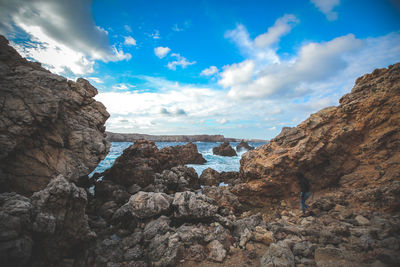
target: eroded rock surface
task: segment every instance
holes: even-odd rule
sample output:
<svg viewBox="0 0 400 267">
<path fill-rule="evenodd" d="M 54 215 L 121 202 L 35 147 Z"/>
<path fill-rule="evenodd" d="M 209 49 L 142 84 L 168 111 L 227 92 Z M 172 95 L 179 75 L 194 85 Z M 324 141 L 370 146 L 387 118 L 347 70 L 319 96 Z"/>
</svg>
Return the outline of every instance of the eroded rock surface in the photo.
<svg viewBox="0 0 400 267">
<path fill-rule="evenodd" d="M 214 155 L 227 156 L 237 156 L 237 154 L 235 150 L 230 146 L 229 142 L 225 142 L 220 145 L 221 146 L 215 147 L 213 149 L 213 153 Z"/>
<path fill-rule="evenodd" d="M 106 155 L 109 149 L 109 144 L 106 140 L 104 124 L 109 115 L 104 106 L 100 102 L 93 100 L 98 91 L 87 80 L 79 79 L 75 82 L 51 73 L 43 68 L 37 63 L 30 62 L 23 58 L 12 48 L 8 45 L 8 41 L 0 35 L 0 107 L 1 112 L 0 121 L 0 185 L 1 191 L 13 191 L 27 195 L 44 188 L 52 178 L 61 173 L 68 180 L 77 181 L 79 177 L 88 175 Z"/>
<path fill-rule="evenodd" d="M 236 149 L 236 151 L 240 152 L 241 151 L 247 151 L 254 150 L 254 147 L 251 146 L 246 142 L 242 140 L 237 146 Z"/>
<path fill-rule="evenodd" d="M 242 180 L 248 183 L 237 186 L 235 193 L 250 198 L 254 204 L 263 202 L 265 197 L 280 198 L 285 198 L 297 195 L 298 190 L 297 183 L 294 173 L 300 171 L 308 178 L 314 191 L 329 187 L 336 186 L 359 189 L 353 197 L 360 198 L 362 194 L 369 195 L 374 191 L 382 191 L 396 181 L 400 181 L 399 171 L 400 165 L 400 104 L 400 64 L 396 64 L 384 69 L 378 69 L 371 73 L 358 78 L 352 91 L 340 99 L 340 105 L 336 107 L 328 107 L 312 115 L 306 120 L 294 128 L 284 128 L 281 133 L 269 143 L 242 155 L 240 172 Z M 391 195 L 391 202 L 388 198 L 375 201 L 376 205 L 393 210 L 398 209 L 400 202 L 393 192 L 387 192 L 386 196 Z"/>
</svg>

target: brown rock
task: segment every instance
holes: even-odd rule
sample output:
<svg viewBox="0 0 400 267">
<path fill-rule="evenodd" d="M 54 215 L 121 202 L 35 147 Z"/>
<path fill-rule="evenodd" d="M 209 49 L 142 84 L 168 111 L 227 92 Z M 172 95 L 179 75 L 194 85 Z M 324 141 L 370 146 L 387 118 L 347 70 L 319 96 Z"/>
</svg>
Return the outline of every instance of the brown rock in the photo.
<svg viewBox="0 0 400 267">
<path fill-rule="evenodd" d="M 43 68 L 37 63 L 30 62 L 23 58 L 12 48 L 8 45 L 8 41 L 0 35 L 0 103 L 2 103 L 0 122 L 0 185 L 1 191 L 14 191 L 27 195 L 44 188 L 53 177 L 61 174 L 68 180 L 77 181 L 79 177 L 88 175 L 106 155 L 109 149 L 109 144 L 105 137 L 105 129 L 104 124 L 109 115 L 104 106 L 92 98 L 97 94 L 97 90 L 87 81 L 81 78 L 74 82 L 60 76 L 51 73 Z"/>
<path fill-rule="evenodd" d="M 251 146 L 246 142 L 242 140 L 237 146 L 236 149 L 236 151 L 240 152 L 241 151 L 247 151 L 254 150 L 254 147 Z"/>
<path fill-rule="evenodd" d="M 352 92 L 342 97 L 339 106 L 326 108 L 312 115 L 306 120 L 294 128 L 283 128 L 281 133 L 269 143 L 247 153 L 242 156 L 240 171 L 241 180 L 248 184 L 236 186 L 234 192 L 249 202 L 253 200 L 259 202 L 267 197 L 280 198 L 285 198 L 298 195 L 299 190 L 294 172 L 301 172 L 309 179 L 313 192 L 324 188 L 341 185 L 346 188 L 357 188 L 354 194 L 349 194 L 345 196 L 361 202 L 364 194 L 367 201 L 386 209 L 394 210 L 399 207 L 400 199 L 395 197 L 395 189 L 400 178 L 398 174 L 400 166 L 400 104 L 400 63 L 384 69 L 375 70 L 372 74 L 367 74 L 357 80 Z M 377 196 L 371 198 L 371 194 Z"/>
<path fill-rule="evenodd" d="M 218 186 L 220 183 L 220 173 L 215 170 L 211 168 L 208 168 L 204 170 L 200 176 L 199 181 L 201 185 L 214 186 L 212 185 Z"/>
<path fill-rule="evenodd" d="M 215 147 L 213 149 L 213 153 L 214 155 L 227 156 L 237 156 L 237 154 L 233 148 L 229 145 L 229 142 L 225 142 L 220 145 L 221 146 Z"/>
</svg>

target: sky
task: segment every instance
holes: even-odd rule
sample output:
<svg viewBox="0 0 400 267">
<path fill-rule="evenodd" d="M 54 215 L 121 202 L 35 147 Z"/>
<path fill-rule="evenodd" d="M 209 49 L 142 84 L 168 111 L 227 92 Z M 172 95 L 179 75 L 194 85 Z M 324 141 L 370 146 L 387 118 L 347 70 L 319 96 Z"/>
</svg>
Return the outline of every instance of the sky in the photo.
<svg viewBox="0 0 400 267">
<path fill-rule="evenodd" d="M 357 77 L 400 61 L 400 0 L 297 0 L 267 1 L 210 0 L 162 1 L 140 0 L 102 0 L 98 1 L 80 0 L 0 0 L 0 32 L 10 40 L 10 44 L 22 55 L 33 61 L 41 62 L 44 68 L 73 80 L 82 77 L 88 79 L 100 92 L 95 98 L 104 104 L 111 115 L 106 124 L 107 130 L 121 133 L 170 134 L 222 134 L 227 137 L 269 139 L 275 137 L 283 127 L 295 126 L 320 109 L 338 104 L 342 95 L 350 92 Z"/>
</svg>

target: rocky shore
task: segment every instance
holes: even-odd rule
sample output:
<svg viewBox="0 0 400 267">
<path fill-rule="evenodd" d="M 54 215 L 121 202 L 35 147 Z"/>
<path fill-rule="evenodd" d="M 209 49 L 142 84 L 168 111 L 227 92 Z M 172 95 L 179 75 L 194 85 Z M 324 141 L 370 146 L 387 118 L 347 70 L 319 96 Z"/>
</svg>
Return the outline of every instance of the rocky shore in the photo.
<svg viewBox="0 0 400 267">
<path fill-rule="evenodd" d="M 208 167 L 199 177 L 194 169 L 183 165 L 190 163 L 201 164 L 205 162 L 195 144 L 158 149 L 152 140 L 138 140 L 123 152 L 111 168 L 90 178 L 87 176 L 107 153 L 109 145 L 105 138 L 104 123 L 108 116 L 104 106 L 92 99 L 97 90 L 83 79 L 73 82 L 48 72 L 36 64 L 24 60 L 1 37 L 0 42 L 0 95 L 3 105 L 0 143 L 2 148 L 0 210 L 0 262 L 2 266 L 97 266 L 348 266 L 398 266 L 400 262 L 400 104 L 400 64 L 377 70 L 358 79 L 351 93 L 343 97 L 339 106 L 325 109 L 313 115 L 295 128 L 287 128 L 270 143 L 247 152 L 242 156 L 240 172 L 218 172 Z M 302 218 L 298 202 L 299 189 L 293 174 L 299 170 L 310 179 L 313 194 L 309 201 L 311 214 Z M 221 182 L 228 185 L 218 187 Z"/>
</svg>

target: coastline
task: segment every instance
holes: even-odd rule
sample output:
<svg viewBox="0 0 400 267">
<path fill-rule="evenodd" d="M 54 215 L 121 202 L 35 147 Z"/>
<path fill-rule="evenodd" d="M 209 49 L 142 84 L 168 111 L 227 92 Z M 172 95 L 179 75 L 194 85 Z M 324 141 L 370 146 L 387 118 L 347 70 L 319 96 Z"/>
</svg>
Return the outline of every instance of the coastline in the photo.
<svg viewBox="0 0 400 267">
<path fill-rule="evenodd" d="M 156 142 L 238 142 L 242 141 L 251 142 L 268 142 L 268 140 L 256 139 L 227 138 L 222 135 L 208 135 L 204 134 L 198 135 L 153 135 L 134 133 L 115 133 L 106 131 L 107 136 L 107 140 L 111 142 L 133 142 L 134 140 L 143 139 Z"/>
</svg>

